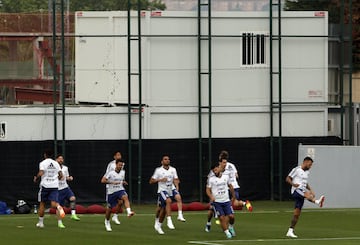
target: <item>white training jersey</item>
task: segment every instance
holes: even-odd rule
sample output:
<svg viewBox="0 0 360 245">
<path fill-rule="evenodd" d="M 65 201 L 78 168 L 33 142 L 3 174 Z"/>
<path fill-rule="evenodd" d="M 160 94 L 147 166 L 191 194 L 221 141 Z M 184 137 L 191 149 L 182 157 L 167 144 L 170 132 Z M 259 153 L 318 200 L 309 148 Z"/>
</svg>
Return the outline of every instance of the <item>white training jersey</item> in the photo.
<svg viewBox="0 0 360 245">
<path fill-rule="evenodd" d="M 299 184 L 299 186 L 297 187 L 292 186 L 291 191 L 291 193 L 294 193 L 295 190 L 298 189 L 304 192 L 306 191 L 306 187 L 308 183 L 309 172 L 308 170 L 304 171 L 301 167 L 302 166 L 298 166 L 294 168 L 291 171 L 288 175 L 289 176 L 292 178 L 292 182 L 295 184 Z"/>
<path fill-rule="evenodd" d="M 214 175 L 210 177 L 209 177 L 207 185 L 207 187 L 211 189 L 211 192 L 215 199 L 215 202 L 219 202 L 222 203 L 230 201 L 229 193 L 229 189 L 228 185 L 230 184 L 229 180 L 229 176 L 227 175 L 222 174 L 220 177 L 218 177 Z"/>
<path fill-rule="evenodd" d="M 104 175 L 104 177 L 107 176 L 105 175 L 112 171 L 115 171 L 116 165 L 116 161 L 115 159 L 113 160 L 112 161 L 108 163 L 106 171 Z M 106 184 L 106 188 L 108 188 L 108 184 Z M 125 164 L 124 162 L 123 165 L 123 169 L 125 165 Z"/>
<path fill-rule="evenodd" d="M 106 177 L 106 175 L 112 171 L 115 171 L 116 165 L 116 161 L 115 159 L 111 161 L 110 161 L 107 166 L 106 173 L 105 171 L 104 177 Z M 106 183 L 106 190 L 109 186 L 108 183 L 107 185 Z"/>
<path fill-rule="evenodd" d="M 67 177 L 71 176 L 69 174 L 68 167 L 64 165 L 63 165 L 59 167 L 61 167 L 62 175 L 63 173 L 63 177 L 60 181 L 59 179 L 59 190 L 65 189 L 65 188 L 69 187 L 67 183 Z"/>
<path fill-rule="evenodd" d="M 158 189 L 157 193 L 159 193 L 162 191 L 167 191 L 167 193 L 171 196 L 172 196 L 173 184 L 174 179 L 178 179 L 178 177 L 176 169 L 173 167 L 169 166 L 169 169 L 166 169 L 162 166 L 155 169 L 154 173 L 151 178 L 158 180 L 157 179 L 167 178 L 167 181 L 165 182 L 158 182 Z"/>
<path fill-rule="evenodd" d="M 39 163 L 39 170 L 43 171 L 44 173 L 41 177 L 40 186 L 47 188 L 58 188 L 59 186 L 58 172 L 61 171 L 60 166 L 57 162 L 50 158 L 48 158 L 43 160 L 43 161 Z"/>
<path fill-rule="evenodd" d="M 229 180 L 234 189 L 239 188 L 240 188 L 239 184 L 238 184 L 236 176 L 238 172 L 234 164 L 230 162 L 227 162 L 225 169 L 223 174 L 228 174 L 229 176 Z"/>
<path fill-rule="evenodd" d="M 112 171 L 111 171 L 104 176 L 108 181 L 113 182 L 121 182 L 118 184 L 107 184 L 107 194 L 111 194 L 115 192 L 120 191 L 125 189 L 123 185 L 123 181 L 125 180 L 125 172 L 126 171 L 122 170 L 118 173 L 114 170 Z"/>
<path fill-rule="evenodd" d="M 104 176 L 110 172 L 115 170 L 116 166 L 116 160 L 112 160 L 114 161 L 109 162 L 107 166 L 106 172 L 105 172 Z"/>
<path fill-rule="evenodd" d="M 208 185 L 210 177 L 215 176 L 215 173 L 211 170 L 210 170 L 207 176 L 207 178 L 206 187 Z"/>
</svg>

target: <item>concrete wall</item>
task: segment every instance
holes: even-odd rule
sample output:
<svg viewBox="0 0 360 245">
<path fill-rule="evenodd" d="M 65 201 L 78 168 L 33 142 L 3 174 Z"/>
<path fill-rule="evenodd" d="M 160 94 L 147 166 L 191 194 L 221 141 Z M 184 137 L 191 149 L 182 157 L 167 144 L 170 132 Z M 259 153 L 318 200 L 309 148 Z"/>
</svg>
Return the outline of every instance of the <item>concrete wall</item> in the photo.
<svg viewBox="0 0 360 245">
<path fill-rule="evenodd" d="M 128 124 L 127 107 L 87 106 L 67 106 L 66 110 L 65 123 L 65 139 L 70 140 L 103 140 L 128 139 Z M 7 141 L 50 140 L 54 138 L 54 124 L 53 107 L 4 107 L 0 108 L 0 119 L 1 129 L 0 140 Z M 197 138 L 199 129 L 197 110 L 190 108 L 177 110 L 165 108 L 153 108 L 145 107 L 141 113 L 142 131 L 142 139 L 176 139 Z M 269 113 L 262 111 L 254 112 L 252 108 L 246 111 L 235 108 L 214 108 L 212 119 L 212 137 L 219 138 L 254 137 L 268 137 L 270 132 Z M 283 110 L 283 136 L 326 136 L 326 111 L 322 108 L 312 108 L 304 107 L 303 110 L 293 111 Z M 137 139 L 139 135 L 139 123 L 138 114 L 135 110 L 132 115 L 132 138 Z M 62 134 L 62 117 L 57 115 L 57 133 L 59 139 Z M 203 123 L 203 137 L 208 135 L 208 118 L 205 113 Z M 275 114 L 275 123 L 277 123 L 277 118 Z"/>
<path fill-rule="evenodd" d="M 299 145 L 298 154 L 298 162 L 301 163 L 304 157 L 308 155 L 312 156 L 314 160 L 314 164 L 310 170 L 309 183 L 318 197 L 323 194 L 326 198 L 324 207 L 329 208 L 360 208 L 360 198 L 358 194 L 358 175 L 360 172 L 359 158 L 360 160 L 360 147 L 356 146 L 339 146 Z M 313 208 L 317 206 L 307 201 L 305 207 L 309 207 Z"/>
</svg>

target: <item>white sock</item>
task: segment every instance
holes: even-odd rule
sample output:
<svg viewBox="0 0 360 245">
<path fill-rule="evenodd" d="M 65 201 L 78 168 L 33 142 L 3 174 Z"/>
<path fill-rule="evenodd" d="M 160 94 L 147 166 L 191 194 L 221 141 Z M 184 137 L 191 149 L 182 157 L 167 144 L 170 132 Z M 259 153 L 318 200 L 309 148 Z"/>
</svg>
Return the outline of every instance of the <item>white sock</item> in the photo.
<svg viewBox="0 0 360 245">
<path fill-rule="evenodd" d="M 44 219 L 44 217 L 39 217 L 39 223 L 43 223 Z"/>
<path fill-rule="evenodd" d="M 76 210 L 71 210 L 71 214 L 74 215 L 76 214 Z"/>
<path fill-rule="evenodd" d="M 182 214 L 182 210 L 178 210 L 178 216 L 180 216 L 181 218 Z"/>
<path fill-rule="evenodd" d="M 211 226 L 211 222 L 207 222 L 207 224 L 205 224 Z"/>
<path fill-rule="evenodd" d="M 114 212 L 113 217 L 118 217 L 118 215 L 119 214 L 115 213 Z"/>
<path fill-rule="evenodd" d="M 58 220 L 58 223 L 59 225 L 62 224 L 62 220 Z"/>
<path fill-rule="evenodd" d="M 127 213 L 130 214 L 131 212 L 131 208 L 126 208 Z"/>
<path fill-rule="evenodd" d="M 293 232 L 293 228 L 289 228 L 288 232 L 289 230 L 289 232 Z"/>
<path fill-rule="evenodd" d="M 171 216 L 167 216 L 167 221 L 172 221 L 171 218 Z"/>
</svg>

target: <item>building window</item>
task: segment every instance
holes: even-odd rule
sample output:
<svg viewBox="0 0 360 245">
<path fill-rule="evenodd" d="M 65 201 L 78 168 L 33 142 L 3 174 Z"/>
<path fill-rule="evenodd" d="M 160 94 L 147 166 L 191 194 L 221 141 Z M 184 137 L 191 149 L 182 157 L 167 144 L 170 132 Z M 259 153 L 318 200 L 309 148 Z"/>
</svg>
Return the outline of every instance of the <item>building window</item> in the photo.
<svg viewBox="0 0 360 245">
<path fill-rule="evenodd" d="M 265 34 L 253 33 L 242 33 L 242 44 L 241 42 L 242 48 L 241 47 L 242 55 L 242 65 L 244 66 L 265 65 L 266 63 L 266 55 L 265 50 L 266 43 L 265 38 Z"/>
</svg>

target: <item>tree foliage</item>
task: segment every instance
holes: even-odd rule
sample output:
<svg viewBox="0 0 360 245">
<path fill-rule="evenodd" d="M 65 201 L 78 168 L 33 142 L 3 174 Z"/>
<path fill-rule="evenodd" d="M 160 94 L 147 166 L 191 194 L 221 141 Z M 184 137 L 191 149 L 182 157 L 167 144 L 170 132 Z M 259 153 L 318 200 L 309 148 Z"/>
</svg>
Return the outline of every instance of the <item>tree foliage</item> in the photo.
<svg viewBox="0 0 360 245">
<path fill-rule="evenodd" d="M 339 15 L 340 17 L 339 7 L 333 3 L 337 1 L 335 0 L 315 0 L 317 1 L 311 0 L 286 0 L 285 3 L 285 10 L 298 11 L 307 11 L 311 10 L 316 11 L 328 11 L 329 13 L 329 22 L 332 23 L 339 23 L 340 19 Z"/>
<path fill-rule="evenodd" d="M 10 13 L 31 12 L 37 12 L 41 9 L 45 9 L 44 10 L 48 9 L 48 0 L 1 0 L 1 4 L 0 11 L 3 12 Z"/>
<path fill-rule="evenodd" d="M 63 1 L 65 9 L 68 5 L 71 12 L 80 11 L 94 11 L 127 10 L 129 0 L 58 0 L 54 0 L 58 8 Z M 41 10 L 47 10 L 52 8 L 53 0 L 0 0 L 0 12 L 12 13 L 33 12 L 38 12 Z M 166 8 L 165 4 L 160 0 L 130 0 L 130 8 L 134 10 L 138 9 L 139 5 L 141 10 L 153 10 L 157 9 L 161 10 L 165 10 Z"/>
<path fill-rule="evenodd" d="M 316 0 L 318 1 L 310 0 L 286 0 L 284 10 L 299 11 L 314 10 L 312 11 L 320 10 L 329 11 L 329 22 L 331 23 L 340 24 L 341 20 L 341 5 L 344 4 L 344 24 L 352 23 L 353 50 L 353 61 L 355 68 L 360 69 L 360 0 L 352 0 L 352 4 L 351 9 L 349 5 L 349 0 Z M 350 10 L 352 14 L 352 20 L 350 20 Z"/>
</svg>

